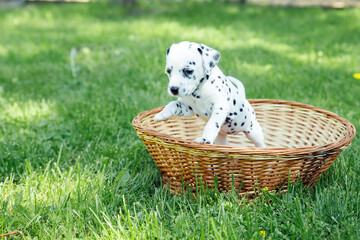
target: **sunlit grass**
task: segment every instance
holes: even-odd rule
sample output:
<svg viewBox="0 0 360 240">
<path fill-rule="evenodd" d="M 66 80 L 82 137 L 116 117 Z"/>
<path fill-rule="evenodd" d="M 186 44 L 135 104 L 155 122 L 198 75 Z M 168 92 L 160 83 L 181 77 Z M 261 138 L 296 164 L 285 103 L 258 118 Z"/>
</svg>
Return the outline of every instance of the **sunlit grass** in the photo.
<svg viewBox="0 0 360 240">
<path fill-rule="evenodd" d="M 360 166 L 359 138 L 346 150 L 323 177 L 314 191 L 304 190 L 300 183 L 293 186 L 287 194 L 275 197 L 266 193 L 256 201 L 249 203 L 232 193 L 226 194 L 209 191 L 195 198 L 188 196 L 173 196 L 161 187 L 161 177 L 155 164 L 131 126 L 131 121 L 137 113 L 163 105 L 172 99 L 166 92 L 167 78 L 164 73 L 166 49 L 173 43 L 184 40 L 202 42 L 220 51 L 222 56 L 219 65 L 225 74 L 239 78 L 245 85 L 248 98 L 263 98 L 291 100 L 311 104 L 334 112 L 348 119 L 359 129 L 360 121 L 359 80 L 352 75 L 360 71 L 360 14 L 359 9 L 346 9 L 339 11 L 316 9 L 270 8 L 245 5 L 191 2 L 183 3 L 166 3 L 140 2 L 140 8 L 132 15 L 118 7 L 103 2 L 94 4 L 28 5 L 19 9 L 0 11 L 0 233 L 22 231 L 27 239 L 234 239 L 263 239 L 264 230 L 266 239 L 340 239 L 357 238 L 360 233 L 357 224 L 360 220 L 358 207 Z"/>
<path fill-rule="evenodd" d="M 31 100 L 24 102 L 17 102 L 9 103 L 4 99 L 0 99 L 1 105 L 0 111 L 2 112 L 2 116 L 3 120 L 8 121 L 16 121 L 31 122 L 35 120 L 40 119 L 52 118 L 56 117 L 56 113 L 54 111 L 54 107 L 52 103 L 45 100 L 42 100 L 38 102 Z"/>
</svg>

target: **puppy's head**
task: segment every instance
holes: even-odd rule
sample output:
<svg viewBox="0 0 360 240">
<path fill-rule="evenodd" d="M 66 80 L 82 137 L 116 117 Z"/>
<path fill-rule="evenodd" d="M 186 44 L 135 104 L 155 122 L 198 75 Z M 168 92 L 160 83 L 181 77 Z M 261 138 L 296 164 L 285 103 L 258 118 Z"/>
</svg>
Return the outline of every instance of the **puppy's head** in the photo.
<svg viewBox="0 0 360 240">
<path fill-rule="evenodd" d="M 168 91 L 170 95 L 182 97 L 191 95 L 202 81 L 206 81 L 206 75 L 210 75 L 211 71 L 216 65 L 220 58 L 220 53 L 217 51 L 205 45 L 191 42 L 182 42 L 172 45 L 167 51 L 165 73 L 168 75 L 169 79 Z"/>
</svg>

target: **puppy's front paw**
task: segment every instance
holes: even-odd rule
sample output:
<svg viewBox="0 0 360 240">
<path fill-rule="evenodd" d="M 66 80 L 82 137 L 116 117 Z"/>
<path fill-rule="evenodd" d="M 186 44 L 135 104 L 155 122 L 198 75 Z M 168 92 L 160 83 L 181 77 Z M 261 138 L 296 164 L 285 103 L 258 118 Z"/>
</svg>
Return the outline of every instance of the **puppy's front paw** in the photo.
<svg viewBox="0 0 360 240">
<path fill-rule="evenodd" d="M 197 138 L 193 141 L 199 143 L 211 144 L 213 143 L 209 140 L 201 137 Z"/>
<path fill-rule="evenodd" d="M 161 112 L 155 115 L 154 117 L 154 121 L 159 121 L 169 119 L 171 116 L 171 114 L 165 111 L 161 111 Z"/>
<path fill-rule="evenodd" d="M 156 114 L 153 119 L 155 120 L 153 121 L 159 121 L 164 120 L 164 118 L 161 112 L 157 114 Z"/>
</svg>

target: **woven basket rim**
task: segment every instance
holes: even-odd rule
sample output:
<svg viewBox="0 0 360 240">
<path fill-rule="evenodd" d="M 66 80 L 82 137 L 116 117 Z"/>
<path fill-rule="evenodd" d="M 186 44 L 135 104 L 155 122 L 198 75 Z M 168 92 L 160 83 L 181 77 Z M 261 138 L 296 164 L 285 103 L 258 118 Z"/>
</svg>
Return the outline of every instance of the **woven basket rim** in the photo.
<svg viewBox="0 0 360 240">
<path fill-rule="evenodd" d="M 141 121 L 145 118 L 161 111 L 165 106 L 160 107 L 139 113 L 132 121 L 132 125 L 137 132 L 153 136 L 158 137 L 165 142 L 171 144 L 179 145 L 186 148 L 194 148 L 198 150 L 213 152 L 218 152 L 230 154 L 249 155 L 269 155 L 273 156 L 286 155 L 297 155 L 317 153 L 332 151 L 349 146 L 355 136 L 356 132 L 355 126 L 347 120 L 339 116 L 332 112 L 310 105 L 297 102 L 273 99 L 249 99 L 249 103 L 264 103 L 289 105 L 312 110 L 326 115 L 326 117 L 332 118 L 337 120 L 346 126 L 347 130 L 346 134 L 337 141 L 321 146 L 313 146 L 294 148 L 287 148 L 281 147 L 273 148 L 245 147 L 227 146 L 223 145 L 207 144 L 198 143 L 189 140 L 185 140 L 162 133 L 156 131 L 143 126 Z"/>
</svg>

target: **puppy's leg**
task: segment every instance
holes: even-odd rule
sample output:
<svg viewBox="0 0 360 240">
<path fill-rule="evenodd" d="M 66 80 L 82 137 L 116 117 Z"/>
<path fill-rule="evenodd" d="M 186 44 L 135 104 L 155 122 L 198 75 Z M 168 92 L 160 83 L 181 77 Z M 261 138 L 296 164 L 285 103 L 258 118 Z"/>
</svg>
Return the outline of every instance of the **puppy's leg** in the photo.
<svg viewBox="0 0 360 240">
<path fill-rule="evenodd" d="M 215 106 L 211 116 L 206 125 L 203 132 L 203 136 L 194 140 L 195 142 L 213 144 L 219 133 L 220 129 L 222 125 L 225 121 L 226 115 L 227 117 L 228 108 L 224 107 Z"/>
<path fill-rule="evenodd" d="M 261 128 L 258 122 L 255 119 L 252 130 L 248 131 L 245 131 L 246 137 L 254 143 L 256 147 L 261 147 L 265 148 L 266 146 L 264 142 L 264 136 Z"/>
<path fill-rule="evenodd" d="M 228 141 L 227 140 L 227 135 L 226 133 L 222 133 L 220 131 L 215 141 L 216 144 L 219 145 L 230 145 Z"/>
<path fill-rule="evenodd" d="M 176 100 L 178 101 L 173 101 L 166 105 L 164 109 L 159 113 L 155 115 L 154 120 L 156 121 L 165 120 L 170 118 L 175 115 L 185 116 L 189 116 L 193 115 L 193 113 L 189 108 L 189 107 L 184 104 L 181 100 Z"/>
</svg>

